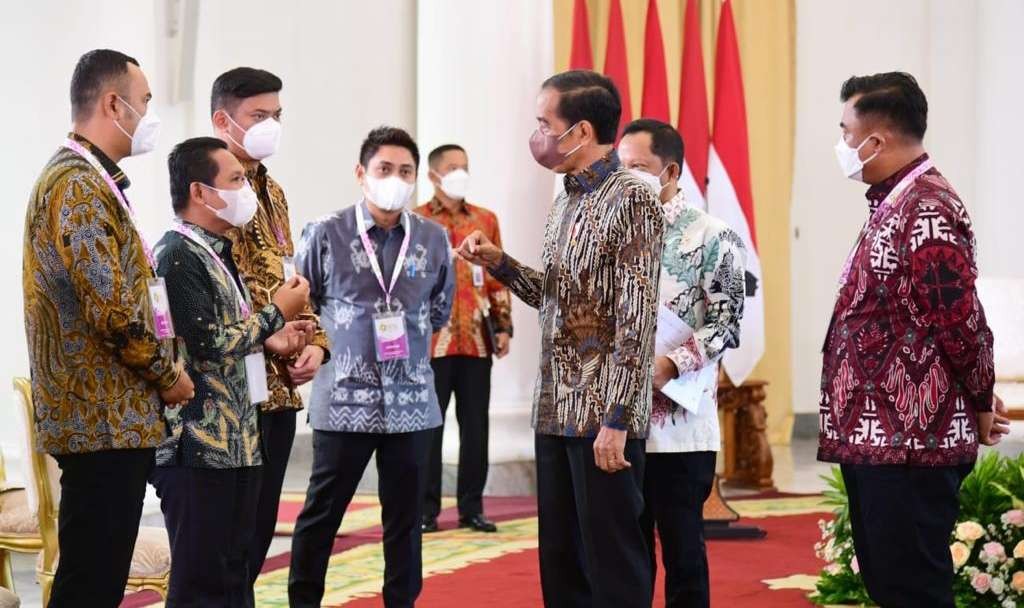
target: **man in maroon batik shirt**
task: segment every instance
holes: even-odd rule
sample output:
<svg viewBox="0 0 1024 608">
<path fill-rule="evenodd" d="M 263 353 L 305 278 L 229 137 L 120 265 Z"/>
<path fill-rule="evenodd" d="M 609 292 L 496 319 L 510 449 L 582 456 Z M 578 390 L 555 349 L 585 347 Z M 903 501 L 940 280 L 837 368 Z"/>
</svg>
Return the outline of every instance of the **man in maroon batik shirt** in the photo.
<svg viewBox="0 0 1024 608">
<path fill-rule="evenodd" d="M 958 487 L 975 462 L 979 443 L 994 446 L 1009 429 L 1002 403 L 993 394 L 993 339 L 974 285 L 977 274 L 974 237 L 966 208 L 925 151 L 922 143 L 927 123 L 927 99 L 914 78 L 903 72 L 849 78 L 842 86 L 842 135 L 835 152 L 845 176 L 868 183 L 869 218 L 843 267 L 837 299 L 825 341 L 820 412 L 820 460 L 840 463 L 848 493 L 853 537 L 861 574 L 871 598 L 882 607 L 953 607 L 953 566 L 947 542 L 958 513 Z"/>
</svg>

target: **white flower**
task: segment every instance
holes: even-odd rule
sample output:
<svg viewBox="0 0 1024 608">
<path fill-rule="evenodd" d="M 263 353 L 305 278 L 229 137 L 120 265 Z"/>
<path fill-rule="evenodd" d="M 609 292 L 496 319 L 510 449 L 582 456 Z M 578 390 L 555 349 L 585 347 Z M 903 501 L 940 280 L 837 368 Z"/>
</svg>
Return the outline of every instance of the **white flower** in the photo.
<svg viewBox="0 0 1024 608">
<path fill-rule="evenodd" d="M 859 574 L 860 570 L 858 561 L 856 556 L 854 556 L 851 561 L 850 564 L 851 569 L 854 574 Z"/>
<path fill-rule="evenodd" d="M 1015 600 L 1011 598 L 1008 598 L 1002 602 L 1002 608 L 1018 608 Z"/>
<path fill-rule="evenodd" d="M 824 568 L 825 572 L 831 575 L 836 575 L 841 572 L 841 568 L 839 564 L 834 563 L 830 563 Z"/>
<path fill-rule="evenodd" d="M 1001 595 L 1005 590 L 1006 585 L 1005 580 L 999 577 L 994 577 L 991 581 L 991 590 L 993 594 L 997 595 Z"/>
</svg>

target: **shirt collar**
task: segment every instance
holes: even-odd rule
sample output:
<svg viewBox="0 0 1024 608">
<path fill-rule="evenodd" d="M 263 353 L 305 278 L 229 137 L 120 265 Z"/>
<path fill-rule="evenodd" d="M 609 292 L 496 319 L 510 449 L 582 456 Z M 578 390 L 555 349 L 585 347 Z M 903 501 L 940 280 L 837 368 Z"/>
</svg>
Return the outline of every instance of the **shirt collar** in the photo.
<svg viewBox="0 0 1024 608">
<path fill-rule="evenodd" d="M 367 234 L 372 236 L 377 235 L 384 236 L 393 233 L 399 236 L 404 236 L 405 214 L 410 212 L 407 209 L 403 210 L 403 214 L 399 219 L 395 226 L 388 230 L 383 228 L 376 224 L 369 210 L 368 203 L 364 197 L 359 204 L 361 208 L 368 226 L 367 230 Z"/>
<path fill-rule="evenodd" d="M 609 175 L 619 168 L 620 164 L 617 151 L 613 148 L 610 152 L 576 175 L 566 175 L 564 179 L 565 190 L 571 194 L 580 193 L 586 194 L 592 192 L 602 185 Z"/>
<path fill-rule="evenodd" d="M 120 167 L 99 148 L 82 135 L 72 132 L 69 137 L 89 150 L 122 191 L 126 190 L 130 185 L 130 181 Z"/>
<path fill-rule="evenodd" d="M 881 182 L 873 185 L 869 188 L 865 195 L 869 202 L 870 211 L 873 213 L 877 210 L 881 203 L 904 177 L 929 158 L 928 154 L 924 153 Z"/>
<path fill-rule="evenodd" d="M 439 215 L 443 214 L 454 215 L 443 204 L 436 195 L 428 202 L 428 205 L 432 215 Z M 463 200 L 460 206 L 460 214 L 469 215 L 470 213 L 469 205 L 467 201 Z"/>
<path fill-rule="evenodd" d="M 267 169 L 262 162 L 257 162 L 256 164 L 251 166 L 246 169 L 246 177 L 250 180 L 259 177 L 264 177 L 267 173 Z"/>
<path fill-rule="evenodd" d="M 231 257 L 231 242 L 226 236 L 222 236 L 210 231 L 190 222 L 181 222 L 186 226 L 195 234 L 203 240 L 214 252 L 223 257 Z"/>
<path fill-rule="evenodd" d="M 686 203 L 684 191 L 680 188 L 675 196 L 667 202 L 662 205 L 663 214 L 668 225 L 673 225 L 686 208 Z"/>
</svg>

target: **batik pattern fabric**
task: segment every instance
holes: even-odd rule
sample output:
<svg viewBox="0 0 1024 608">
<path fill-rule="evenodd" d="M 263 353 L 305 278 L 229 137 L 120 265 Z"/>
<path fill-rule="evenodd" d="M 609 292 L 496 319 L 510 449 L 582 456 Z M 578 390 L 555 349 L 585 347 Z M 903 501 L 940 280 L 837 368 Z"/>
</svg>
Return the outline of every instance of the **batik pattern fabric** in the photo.
<svg viewBox="0 0 1024 608">
<path fill-rule="evenodd" d="M 288 203 L 282 188 L 270 175 L 261 162 L 247 168 L 246 175 L 258 198 L 258 207 L 253 219 L 241 228 L 229 231 L 235 263 L 248 287 L 255 307 L 261 308 L 270 303 L 275 292 L 284 282 L 284 258 L 294 256 Z M 269 353 L 266 358 L 268 388 L 271 398 L 260 406 L 267 412 L 302 409 L 303 403 L 297 390 L 292 385 L 286 368 L 295 358 L 285 359 Z M 324 349 L 326 362 L 330 357 L 326 334 L 320 326 L 317 317 L 308 306 L 298 318 L 318 323 L 312 344 Z"/>
<path fill-rule="evenodd" d="M 540 369 L 534 397 L 533 425 L 537 433 L 573 437 L 594 437 L 603 426 L 628 432 L 629 438 L 646 438 L 652 397 L 653 352 L 664 224 L 660 203 L 651 188 L 622 168 L 614 150 L 579 174 L 565 177 L 565 191 L 556 198 L 546 221 L 541 270 L 535 270 L 507 256 L 490 272 L 527 305 L 539 309 L 542 332 Z"/>
<path fill-rule="evenodd" d="M 478 288 L 474 283 L 472 265 L 457 257 L 454 262 L 455 283 L 456 289 L 449 323 L 433 335 L 431 350 L 433 357 L 464 356 L 483 358 L 490 356 L 486 340 L 483 316 L 486 306 L 495 332 L 512 334 L 511 299 L 508 289 L 484 270 L 484 285 Z M 448 231 L 449 239 L 454 247 L 458 248 L 466 237 L 478 229 L 494 243 L 501 248 L 501 238 L 497 215 L 484 208 L 464 201 L 456 212 L 446 209 L 438 199 L 434 199 L 416 208 L 417 213 L 440 224 Z"/>
<path fill-rule="evenodd" d="M 820 460 L 844 463 L 944 466 L 973 462 L 978 446 L 976 413 L 991 411 L 994 377 L 993 338 L 976 291 L 975 240 L 967 210 L 945 178 L 934 167 L 923 173 L 890 205 L 880 205 L 897 183 L 928 158 L 925 154 L 888 179 L 867 191 L 871 215 L 851 256 L 850 269 L 839 291 L 824 346 L 820 409 Z"/>
<path fill-rule="evenodd" d="M 195 396 L 186 405 L 166 408 L 164 414 L 170 434 L 157 450 L 157 466 L 181 466 L 222 469 L 256 466 L 262 463 L 259 423 L 260 404 L 251 403 L 246 373 L 245 356 L 262 351 L 264 341 L 284 326 L 285 321 L 275 304 L 268 304 L 246 316 L 240 304 L 239 293 L 252 305 L 248 290 L 239 278 L 232 257 L 232 246 L 229 240 L 193 224 L 184 224 L 220 258 L 230 277 L 201 245 L 176 231 L 169 231 L 157 245 L 158 273 L 166 282 L 170 307 L 177 335 L 181 341 L 187 370 L 195 386 Z"/>
<path fill-rule="evenodd" d="M 660 304 L 676 315 L 694 333 L 678 347 L 665 355 L 674 363 L 679 373 L 678 381 L 688 385 L 682 393 L 689 402 L 688 409 L 655 390 L 652 404 L 651 427 L 646 446 L 648 452 L 719 451 L 721 440 L 717 408 L 718 363 L 727 349 L 739 346 L 745 293 L 745 272 L 746 252 L 741 238 L 722 221 L 687 203 L 681 191 L 663 207 L 666 222 L 659 294 Z"/>
<path fill-rule="evenodd" d="M 387 434 L 419 431 L 439 427 L 442 422 L 434 385 L 430 348 L 431 336 L 448 322 L 454 290 L 452 250 L 443 227 L 414 213 L 405 212 L 411 232 L 408 253 L 391 297 L 391 309 L 404 317 L 409 347 L 408 359 L 377 361 L 373 323 L 373 315 L 386 312 L 385 294 L 372 269 L 357 228 L 355 205 L 305 226 L 296 255 L 297 269 L 310 280 L 310 300 L 326 331 L 333 359 L 322 367 L 313 382 L 309 407 L 309 422 L 315 430 Z M 403 221 L 388 231 L 375 225 L 365 202 L 360 202 L 377 259 L 387 284 L 390 280 L 405 232 Z"/>
<path fill-rule="evenodd" d="M 73 151 L 62 146 L 48 162 L 34 185 L 26 214 L 23 253 L 24 316 L 32 383 L 37 449 L 54 455 L 108 450 L 155 447 L 165 436 L 159 391 L 176 383 L 180 370 L 175 363 L 172 340 L 159 340 L 154 333 L 146 280 L 155 277 L 131 217 L 99 173 L 86 160 Z M 97 147 L 74 133 L 69 136 L 91 152 L 123 192 L 130 184 L 119 167 Z"/>
</svg>

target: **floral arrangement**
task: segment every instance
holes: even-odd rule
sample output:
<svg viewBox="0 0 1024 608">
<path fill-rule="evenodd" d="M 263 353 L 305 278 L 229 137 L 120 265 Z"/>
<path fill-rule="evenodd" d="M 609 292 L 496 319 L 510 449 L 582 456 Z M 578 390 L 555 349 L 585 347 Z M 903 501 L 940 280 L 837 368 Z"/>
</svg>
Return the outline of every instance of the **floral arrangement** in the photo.
<svg viewBox="0 0 1024 608">
<path fill-rule="evenodd" d="M 951 535 L 950 548 L 955 572 L 954 589 L 957 608 L 1016 608 L 1024 605 L 1024 454 L 1010 458 L 989 450 L 976 464 L 974 469 L 961 486 L 961 509 L 957 524 Z M 861 581 L 852 539 L 845 486 L 837 466 L 825 479 L 830 487 L 824 494 L 827 502 L 834 508 L 834 519 L 820 521 L 821 541 L 815 545 L 816 555 L 826 563 L 819 577 L 815 592 L 810 599 L 819 605 L 844 604 L 868 606 L 873 605 Z"/>
</svg>

